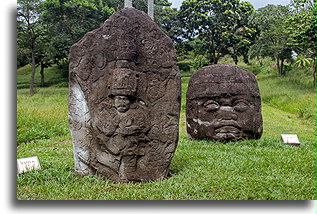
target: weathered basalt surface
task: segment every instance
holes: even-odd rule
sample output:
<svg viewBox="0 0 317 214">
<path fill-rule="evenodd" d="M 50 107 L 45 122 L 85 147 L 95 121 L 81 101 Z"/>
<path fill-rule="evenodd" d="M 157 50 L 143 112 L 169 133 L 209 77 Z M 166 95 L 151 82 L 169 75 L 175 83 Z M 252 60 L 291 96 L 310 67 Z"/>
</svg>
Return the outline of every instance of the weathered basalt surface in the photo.
<svg viewBox="0 0 317 214">
<path fill-rule="evenodd" d="M 69 124 L 71 131 L 74 148 L 75 171 L 82 175 L 98 174 L 116 181 L 137 181 L 159 179 L 167 176 L 170 163 L 177 145 L 180 107 L 181 82 L 180 75 L 176 62 L 176 55 L 171 41 L 145 13 L 132 8 L 128 8 L 112 15 L 100 28 L 87 33 L 82 39 L 71 47 L 70 52 L 69 97 Z"/>
<path fill-rule="evenodd" d="M 191 139 L 206 139 L 218 141 L 230 141 L 246 139 L 259 139 L 262 134 L 262 126 L 261 103 L 260 94 L 256 79 L 253 73 L 238 66 L 232 65 L 219 64 L 205 67 L 193 73 L 189 83 L 186 98 L 186 112 L 187 130 L 188 134 Z"/>
</svg>

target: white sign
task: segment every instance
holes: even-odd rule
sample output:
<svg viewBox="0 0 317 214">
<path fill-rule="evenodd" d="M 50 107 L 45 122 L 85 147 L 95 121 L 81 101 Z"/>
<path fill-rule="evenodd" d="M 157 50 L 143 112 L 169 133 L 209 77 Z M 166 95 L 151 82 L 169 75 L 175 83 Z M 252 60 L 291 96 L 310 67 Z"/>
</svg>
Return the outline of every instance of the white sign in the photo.
<svg viewBox="0 0 317 214">
<path fill-rule="evenodd" d="M 32 157 L 25 158 L 19 159 L 17 159 L 17 173 L 21 173 L 33 170 L 41 169 L 38 157 L 36 156 Z"/>
<path fill-rule="evenodd" d="M 292 145 L 299 146 L 300 144 L 300 142 L 297 135 L 295 134 L 281 134 L 281 136 L 283 143 Z"/>
</svg>

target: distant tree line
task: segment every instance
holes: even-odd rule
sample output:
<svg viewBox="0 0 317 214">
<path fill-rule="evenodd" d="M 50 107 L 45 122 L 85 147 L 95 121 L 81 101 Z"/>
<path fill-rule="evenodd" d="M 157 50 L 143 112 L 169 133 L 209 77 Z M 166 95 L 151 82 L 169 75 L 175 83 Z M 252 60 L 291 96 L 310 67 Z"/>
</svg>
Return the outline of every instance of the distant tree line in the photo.
<svg viewBox="0 0 317 214">
<path fill-rule="evenodd" d="M 314 0 L 292 0 L 288 6 L 275 5 L 271 5 L 255 10 L 253 6 L 248 2 L 237 0 L 185 0 L 182 4 L 178 13 L 182 31 L 183 40 L 178 47 L 179 54 L 186 54 L 191 51 L 199 57 L 205 57 L 205 64 L 217 64 L 220 58 L 229 54 L 237 65 L 239 57 L 242 57 L 245 63 L 249 63 L 249 58 L 256 58 L 261 65 L 263 57 L 271 57 L 276 63 L 278 76 L 286 75 L 284 65 L 286 60 L 291 62 L 294 61 L 294 55 L 297 55 L 296 65 L 311 65 L 313 70 L 312 74 L 314 81 L 314 87 L 316 84 L 316 53 L 315 49 L 316 33 L 316 8 Z"/>
<path fill-rule="evenodd" d="M 17 0 L 17 64 L 18 68 L 28 64 L 32 64 L 32 71 L 30 83 L 30 94 L 34 94 L 34 79 L 36 68 L 40 66 L 41 81 L 41 85 L 45 86 L 44 69 L 54 64 L 56 64 L 65 70 L 68 66 L 68 55 L 70 46 L 76 42 L 88 32 L 101 26 L 104 21 L 113 13 L 123 8 L 124 0 Z M 171 4 L 166 0 L 155 0 L 155 19 L 158 23 L 166 21 L 160 17 L 165 15 L 164 10 L 174 10 L 170 8 Z M 143 11 L 147 11 L 147 0 L 133 0 L 133 6 Z M 166 29 L 171 28 L 170 26 L 166 25 Z"/>
<path fill-rule="evenodd" d="M 173 41 L 179 55 L 186 55 L 190 51 L 203 58 L 203 64 L 217 64 L 220 58 L 226 55 L 230 55 L 236 64 L 241 56 L 246 64 L 250 58 L 256 58 L 260 61 L 265 57 L 271 57 L 276 61 L 279 76 L 284 75 L 283 69 L 284 61 L 292 58 L 292 52 L 296 52 L 301 60 L 298 64 L 309 63 L 315 65 L 315 4 L 313 0 L 292 0 L 290 5 L 286 6 L 269 5 L 257 10 L 248 2 L 242 2 L 238 0 L 185 0 L 179 10 L 171 7 L 171 3 L 167 0 L 155 0 L 154 20 Z M 68 53 L 70 46 L 79 40 L 87 32 L 99 27 L 113 13 L 123 8 L 124 0 L 17 0 L 17 66 L 21 67 L 27 64 L 32 64 L 32 73 L 30 83 L 30 94 L 34 93 L 34 78 L 36 67 L 40 67 L 41 85 L 45 86 L 44 69 L 54 64 L 67 69 L 68 63 Z M 147 12 L 147 0 L 133 0 L 133 7 Z M 315 66 L 313 68 L 314 84 L 316 76 Z"/>
</svg>

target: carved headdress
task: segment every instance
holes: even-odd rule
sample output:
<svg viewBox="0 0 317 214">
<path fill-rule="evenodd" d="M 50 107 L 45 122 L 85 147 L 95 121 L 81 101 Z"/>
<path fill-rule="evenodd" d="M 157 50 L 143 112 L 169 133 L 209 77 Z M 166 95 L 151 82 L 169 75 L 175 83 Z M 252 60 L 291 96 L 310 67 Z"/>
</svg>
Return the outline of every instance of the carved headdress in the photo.
<svg viewBox="0 0 317 214">
<path fill-rule="evenodd" d="M 136 96 L 137 88 L 137 73 L 134 71 L 128 68 L 118 68 L 113 70 L 112 75 L 111 87 L 109 96 L 123 95 L 126 96 Z"/>
</svg>

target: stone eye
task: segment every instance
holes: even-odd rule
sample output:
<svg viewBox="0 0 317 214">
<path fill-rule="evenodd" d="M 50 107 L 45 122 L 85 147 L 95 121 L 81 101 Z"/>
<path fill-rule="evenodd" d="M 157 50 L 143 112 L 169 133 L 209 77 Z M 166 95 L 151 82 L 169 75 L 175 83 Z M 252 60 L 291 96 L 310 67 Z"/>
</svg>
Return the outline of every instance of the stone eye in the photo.
<svg viewBox="0 0 317 214">
<path fill-rule="evenodd" d="M 210 100 L 206 101 L 203 105 L 204 109 L 207 111 L 213 111 L 218 110 L 220 106 L 217 102 L 212 100 Z"/>
<path fill-rule="evenodd" d="M 251 104 L 251 103 L 245 100 L 238 100 L 234 102 L 233 107 L 235 111 L 237 111 L 242 112 L 247 110 Z"/>
</svg>

